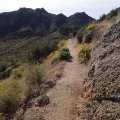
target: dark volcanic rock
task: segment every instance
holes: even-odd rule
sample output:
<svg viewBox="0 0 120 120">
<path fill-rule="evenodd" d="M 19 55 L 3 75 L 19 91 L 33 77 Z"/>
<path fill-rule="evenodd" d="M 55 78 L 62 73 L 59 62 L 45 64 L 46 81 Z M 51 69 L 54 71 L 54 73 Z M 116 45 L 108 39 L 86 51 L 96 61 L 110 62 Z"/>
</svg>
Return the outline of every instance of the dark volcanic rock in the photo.
<svg viewBox="0 0 120 120">
<path fill-rule="evenodd" d="M 94 19 L 88 16 L 87 14 L 83 13 L 77 13 L 69 17 L 64 16 L 66 15 L 60 14 L 57 15 L 49 13 L 43 8 L 34 10 L 29 8 L 20 8 L 20 9 L 16 11 L 10 12 L 1 13 L 0 16 L 0 38 L 5 36 L 8 34 L 13 37 L 14 35 L 15 37 L 15 38 L 20 36 L 23 37 L 33 35 L 43 35 L 44 37 L 44 33 L 48 34 L 48 33 L 56 31 L 59 31 L 64 34 L 68 34 L 73 31 L 78 29 L 87 24 L 93 21 Z M 29 28 L 27 27 L 31 28 L 31 31 L 27 31 L 26 33 L 21 31 L 22 28 Z M 9 36 L 6 37 L 9 38 Z M 12 32 L 12 36 L 11 34 Z"/>
</svg>

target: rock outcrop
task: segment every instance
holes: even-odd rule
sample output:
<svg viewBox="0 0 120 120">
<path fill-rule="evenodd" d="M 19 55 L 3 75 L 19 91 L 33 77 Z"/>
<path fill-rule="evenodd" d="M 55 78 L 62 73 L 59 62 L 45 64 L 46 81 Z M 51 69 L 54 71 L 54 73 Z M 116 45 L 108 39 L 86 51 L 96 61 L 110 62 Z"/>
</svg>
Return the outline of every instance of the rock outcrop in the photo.
<svg viewBox="0 0 120 120">
<path fill-rule="evenodd" d="M 120 119 L 120 74 L 120 20 L 116 22 L 105 32 L 105 33 L 100 39 L 96 41 L 96 44 L 91 54 L 91 59 L 90 64 L 91 68 L 89 71 L 87 79 L 84 84 L 84 89 L 86 94 L 89 93 L 87 100 L 88 101 L 89 101 L 85 108 L 82 112 L 81 116 L 85 116 L 81 119 L 88 120 L 115 120 Z"/>
<path fill-rule="evenodd" d="M 37 102 L 35 104 L 36 107 L 44 107 L 44 106 L 49 104 L 50 102 L 49 97 L 46 95 L 37 100 Z"/>
<path fill-rule="evenodd" d="M 83 36 L 82 41 L 84 43 L 90 43 L 93 37 L 94 31 L 95 30 L 90 30 L 92 31 L 89 31 Z"/>
</svg>

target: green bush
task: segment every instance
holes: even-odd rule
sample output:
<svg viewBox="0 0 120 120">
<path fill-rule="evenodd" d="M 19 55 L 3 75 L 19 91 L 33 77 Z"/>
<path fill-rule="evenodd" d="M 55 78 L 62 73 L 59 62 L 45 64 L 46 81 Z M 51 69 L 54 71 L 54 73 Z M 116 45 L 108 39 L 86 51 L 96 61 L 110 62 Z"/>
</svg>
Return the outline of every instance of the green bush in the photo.
<svg viewBox="0 0 120 120">
<path fill-rule="evenodd" d="M 120 11 L 120 9 L 118 8 L 116 9 L 114 9 L 110 11 L 111 12 L 105 15 L 105 14 L 102 15 L 99 20 L 100 22 L 106 20 L 104 19 L 108 19 L 108 20 L 112 18 L 117 16 L 119 11 Z"/>
<path fill-rule="evenodd" d="M 10 71 L 3 71 L 5 72 L 1 72 L 0 75 L 0 80 L 8 78 L 10 75 Z"/>
<path fill-rule="evenodd" d="M 51 52 L 53 52 L 59 49 L 58 44 L 59 42 L 58 41 L 56 42 L 55 43 L 51 45 Z"/>
<path fill-rule="evenodd" d="M 43 55 L 43 47 L 42 47 L 36 46 L 38 47 L 33 48 L 31 52 L 32 53 L 29 53 L 27 57 L 29 58 L 27 59 L 31 62 L 34 61 L 35 62 L 39 60 L 39 59 L 43 57 L 44 53 Z"/>
<path fill-rule="evenodd" d="M 18 72 L 19 73 L 15 73 L 13 77 L 13 79 L 21 79 L 22 78 L 22 74 Z"/>
<path fill-rule="evenodd" d="M 83 34 L 84 36 L 86 29 L 85 31 L 85 27 L 81 29 L 81 31 L 80 29 L 76 35 L 77 39 L 79 43 L 82 43 Z"/>
<path fill-rule="evenodd" d="M 16 64 L 18 63 L 14 64 L 11 64 L 13 65 L 9 67 L 2 72 L 0 72 L 0 81 L 1 79 L 5 79 L 9 77 L 10 77 L 10 75 L 13 69 L 17 68 L 20 64 Z"/>
<path fill-rule="evenodd" d="M 22 77 L 22 73 L 20 72 L 13 72 L 15 73 L 11 73 L 13 74 L 11 75 L 13 79 L 21 79 Z"/>
<path fill-rule="evenodd" d="M 93 24 L 89 24 L 85 26 L 78 31 L 76 35 L 76 37 L 79 43 L 82 43 L 82 39 L 83 37 L 86 33 L 87 32 L 96 28 L 96 24 L 92 23 Z"/>
<path fill-rule="evenodd" d="M 105 20 L 106 19 L 106 15 L 104 14 L 101 16 L 100 17 L 99 21 L 101 22 Z"/>
<path fill-rule="evenodd" d="M 4 63 L 0 63 L 0 72 L 6 71 L 5 70 L 7 67 Z"/>
<path fill-rule="evenodd" d="M 91 49 L 89 48 L 83 48 L 79 51 L 78 55 L 78 59 L 79 57 L 80 62 L 85 63 L 88 61 L 89 61 L 89 60 L 91 56 L 90 57 Z"/>
<path fill-rule="evenodd" d="M 86 31 L 94 30 L 96 28 L 96 24 L 92 23 L 90 24 L 88 24 L 85 29 L 87 29 L 84 31 L 88 32 Z"/>
<path fill-rule="evenodd" d="M 59 61 L 65 60 L 69 60 L 71 57 L 70 52 L 68 48 L 64 48 L 60 50 L 57 56 L 52 59 L 51 64 L 57 63 Z"/>
<path fill-rule="evenodd" d="M 27 55 L 27 58 L 29 62 L 42 62 L 43 59 L 47 57 L 50 53 L 58 49 L 57 44 L 58 43 L 53 43 L 55 44 L 44 46 L 37 46 L 33 48 L 31 52 Z"/>
<path fill-rule="evenodd" d="M 107 15 L 107 19 L 110 19 L 118 15 L 118 9 L 114 9 L 116 10 L 111 10 L 111 12 Z"/>
<path fill-rule="evenodd" d="M 28 84 L 37 85 L 41 85 L 42 81 L 42 78 L 44 73 L 44 69 L 43 65 L 38 65 L 40 64 L 36 65 L 29 65 L 25 71 L 24 74 L 25 78 L 26 76 L 26 81 Z"/>
<path fill-rule="evenodd" d="M 65 48 L 63 48 L 60 52 L 59 59 L 62 60 L 68 60 L 70 57 L 70 53 L 69 49 Z"/>
<path fill-rule="evenodd" d="M 23 66 L 19 66 L 19 67 L 12 70 L 11 77 L 14 79 L 21 79 L 23 75 L 24 70 Z"/>
<path fill-rule="evenodd" d="M 66 41 L 67 40 L 63 39 L 59 41 L 57 45 L 59 49 L 60 48 L 63 47 L 66 43 Z"/>
<path fill-rule="evenodd" d="M 11 80 L 1 82 L 0 85 L 0 114 L 1 112 L 3 116 L 7 114 L 8 116 L 14 113 L 21 103 L 24 98 L 24 86 L 25 88 L 23 81 L 19 80 L 15 80 L 9 79 Z"/>
</svg>

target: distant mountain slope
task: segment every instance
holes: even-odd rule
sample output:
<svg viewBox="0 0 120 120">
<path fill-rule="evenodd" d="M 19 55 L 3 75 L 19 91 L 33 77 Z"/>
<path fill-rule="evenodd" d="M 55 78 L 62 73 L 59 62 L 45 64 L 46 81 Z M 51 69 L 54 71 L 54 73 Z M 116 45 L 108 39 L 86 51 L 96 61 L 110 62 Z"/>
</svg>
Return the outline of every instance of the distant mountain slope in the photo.
<svg viewBox="0 0 120 120">
<path fill-rule="evenodd" d="M 36 46 L 46 45 L 49 44 L 49 45 L 57 41 L 65 36 L 70 34 L 71 32 L 76 31 L 82 27 L 83 26 L 94 20 L 94 19 L 90 17 L 85 13 L 77 13 L 69 17 L 64 16 L 66 15 L 60 14 L 57 15 L 49 13 L 43 8 L 34 10 L 29 8 L 20 8 L 20 9 L 16 11 L 10 12 L 1 13 L 0 16 L 0 60 L 20 60 L 23 58 L 25 58 L 26 54 L 27 53 Z"/>
<path fill-rule="evenodd" d="M 66 23 L 61 29 L 60 27 L 60 32 L 66 35 L 74 31 L 78 30 L 85 25 L 93 21 L 94 19 L 88 16 L 85 12 L 80 12 L 82 13 L 76 13 L 72 15 L 69 17 L 68 18 Z"/>
<path fill-rule="evenodd" d="M 59 31 L 61 33 L 66 35 L 75 30 L 78 29 L 84 25 L 90 23 L 88 22 L 92 22 L 94 20 L 93 18 L 88 16 L 87 14 L 83 12 L 81 13 L 77 13 L 69 17 L 64 16 L 66 15 L 60 14 L 57 15 L 49 13 L 43 8 L 39 9 L 32 10 L 34 9 L 26 8 L 20 8 L 20 9 L 16 11 L 10 12 L 1 13 L 0 16 L 0 38 L 3 37 L 9 34 L 9 37 L 7 36 L 7 38 L 11 37 L 23 37 L 32 35 L 38 35 L 43 36 L 47 34 L 55 31 Z"/>
</svg>

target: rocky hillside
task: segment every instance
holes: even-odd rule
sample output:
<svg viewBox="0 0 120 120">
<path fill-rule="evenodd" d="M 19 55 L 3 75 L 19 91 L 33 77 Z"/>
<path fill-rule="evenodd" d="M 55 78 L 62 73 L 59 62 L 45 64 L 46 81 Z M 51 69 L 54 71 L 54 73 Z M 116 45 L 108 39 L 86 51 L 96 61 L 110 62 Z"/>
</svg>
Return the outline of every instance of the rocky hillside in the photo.
<svg viewBox="0 0 120 120">
<path fill-rule="evenodd" d="M 102 23 L 97 23 L 98 27 L 93 30 L 91 31 L 93 32 L 89 32 L 89 35 L 91 35 L 92 46 L 94 46 L 92 50 L 90 64 L 89 62 L 90 69 L 87 77 L 84 81 L 84 93 L 85 103 L 80 116 L 82 120 L 115 120 L 120 119 L 120 71 L 120 20 L 118 20 L 110 26 L 107 30 L 103 29 L 102 24 L 105 28 L 105 21 Z M 85 39 L 88 40 L 88 38 Z"/>
<path fill-rule="evenodd" d="M 44 9 L 43 8 L 34 10 L 29 8 L 20 8 L 20 9 L 16 11 L 10 12 L 1 13 L 0 16 L 0 58 L 2 58 L 2 60 L 17 60 L 25 57 L 26 53 L 30 51 L 34 46 L 38 45 L 51 44 L 60 39 L 64 36 L 68 35 L 74 31 L 78 30 L 78 29 L 94 20 L 93 18 L 88 16 L 87 14 L 83 12 L 81 13 L 77 13 L 69 17 L 64 16 L 66 15 L 60 14 L 57 15 L 49 13 Z"/>
<path fill-rule="evenodd" d="M 57 15 L 49 13 L 44 9 L 43 8 L 39 9 L 35 9 L 35 10 L 28 8 L 20 8 L 19 10 L 11 12 L 5 13 L 1 13 L 0 16 L 0 37 L 3 37 L 7 35 L 13 37 L 23 37 L 33 35 L 37 35 L 44 36 L 44 34 L 50 33 L 56 31 L 60 31 L 64 34 L 68 34 L 73 31 L 79 28 L 80 28 L 86 24 L 94 20 L 93 18 L 88 16 L 87 14 L 83 12 L 81 13 L 77 13 L 69 17 L 64 16 L 66 15 L 60 14 Z"/>
</svg>

